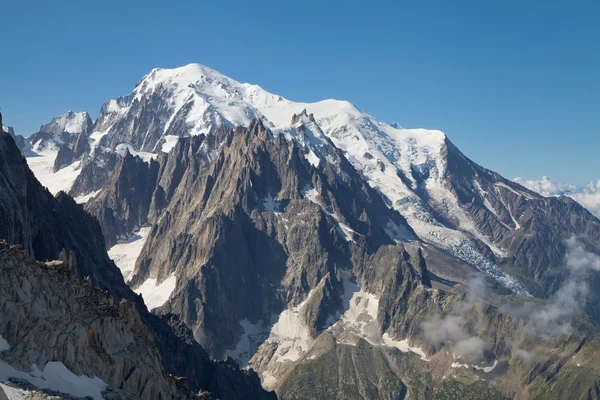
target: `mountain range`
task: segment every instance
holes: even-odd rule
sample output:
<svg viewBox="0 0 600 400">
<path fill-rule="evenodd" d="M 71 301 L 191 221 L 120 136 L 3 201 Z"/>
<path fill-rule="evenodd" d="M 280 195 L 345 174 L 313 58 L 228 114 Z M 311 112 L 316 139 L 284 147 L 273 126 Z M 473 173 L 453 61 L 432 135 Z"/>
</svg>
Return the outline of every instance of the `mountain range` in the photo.
<svg viewBox="0 0 600 400">
<path fill-rule="evenodd" d="M 69 275 L 91 282 L 86 302 L 107 302 L 131 330 L 155 341 L 157 354 L 144 358 L 164 380 L 144 376 L 153 386 L 122 386 L 129 378 L 82 367 L 64 355 L 51 354 L 34 360 L 41 369 L 45 361 L 59 360 L 72 371 L 100 377 L 107 387 L 121 387 L 143 398 L 161 392 L 162 397 L 187 396 L 201 389 L 226 398 L 268 397 L 258 385 L 284 399 L 321 398 L 395 399 L 406 398 L 598 398 L 600 391 L 598 325 L 600 318 L 600 220 L 571 197 L 539 194 L 533 184 L 508 179 L 469 160 L 443 132 L 385 124 L 346 101 L 294 102 L 250 84 L 240 83 L 200 64 L 171 69 L 154 69 L 128 95 L 106 101 L 95 121 L 85 112 L 69 112 L 52 120 L 27 140 L 6 136 L 5 187 L 15 193 L 0 200 L 0 216 L 5 222 L 0 237 L 24 250 L 7 249 L 12 258 L 40 274 L 51 269 L 46 287 L 58 287 L 54 270 L 42 261 L 58 259 Z M 19 328 L 0 326 L 0 332 L 10 344 L 19 342 Z M 186 382 L 178 385 L 167 376 L 186 376 Z M 92 320 L 103 321 L 99 311 L 90 310 Z"/>
</svg>

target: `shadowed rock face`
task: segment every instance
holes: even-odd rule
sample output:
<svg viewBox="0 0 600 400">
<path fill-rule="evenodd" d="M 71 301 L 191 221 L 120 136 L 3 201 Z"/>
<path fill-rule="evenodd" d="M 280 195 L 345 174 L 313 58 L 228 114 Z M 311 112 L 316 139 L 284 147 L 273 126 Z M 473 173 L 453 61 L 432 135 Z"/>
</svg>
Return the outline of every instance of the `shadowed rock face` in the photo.
<svg viewBox="0 0 600 400">
<path fill-rule="evenodd" d="M 99 220 L 108 247 L 114 245 L 119 237 L 125 236 L 147 223 L 151 198 L 157 180 L 159 169 L 159 163 L 154 161 L 147 163 L 138 157 L 127 152 L 125 156 L 119 160 L 114 173 L 100 194 L 86 204 L 85 209 Z"/>
<path fill-rule="evenodd" d="M 8 134 L 0 134 L 0 172 L 0 186 L 2 190 L 2 197 L 0 203 L 0 237 L 14 244 L 20 244 L 32 258 L 40 260 L 56 260 L 63 249 L 72 254 L 76 262 L 75 274 L 80 278 L 90 276 L 96 286 L 109 290 L 122 298 L 127 291 L 122 277 L 106 253 L 104 240 L 96 220 L 77 205 L 74 200 L 64 193 L 59 193 L 56 198 L 51 193 L 41 186 L 27 166 L 25 160 Z"/>
<path fill-rule="evenodd" d="M 70 195 L 77 196 L 86 194 L 97 191 L 104 187 L 110 179 L 119 159 L 119 155 L 113 152 L 103 152 L 96 148 L 94 157 L 90 156 L 90 153 L 85 152 L 82 158 L 81 165 L 81 171 L 74 182 L 69 192 Z"/>
<path fill-rule="evenodd" d="M 119 270 L 108 257 L 98 221 L 89 215 L 66 194 L 60 192 L 55 198 L 35 179 L 10 135 L 1 132 L 0 137 L 0 237 L 9 243 L 22 245 L 27 255 L 38 260 L 52 260 L 61 258 L 67 261 L 75 277 L 79 279 L 88 278 L 92 286 L 107 291 L 117 304 L 122 300 L 131 303 L 131 312 L 139 315 L 140 322 L 156 345 L 163 366 L 168 373 L 186 378 L 187 386 L 194 391 L 207 390 L 217 397 L 227 396 L 233 399 L 258 398 L 272 398 L 272 394 L 263 391 L 257 376 L 253 372 L 241 371 L 230 364 L 212 362 L 200 345 L 192 341 L 181 327 L 175 329 L 165 320 L 149 313 L 140 297 L 133 293 L 125 284 Z"/>
</svg>

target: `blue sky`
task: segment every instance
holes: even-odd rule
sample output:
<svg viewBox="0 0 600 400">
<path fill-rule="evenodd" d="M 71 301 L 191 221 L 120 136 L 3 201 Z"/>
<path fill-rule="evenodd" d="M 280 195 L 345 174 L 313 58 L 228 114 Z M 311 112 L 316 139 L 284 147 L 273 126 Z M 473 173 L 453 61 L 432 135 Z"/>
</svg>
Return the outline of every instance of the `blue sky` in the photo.
<svg viewBox="0 0 600 400">
<path fill-rule="evenodd" d="M 0 106 L 6 123 L 15 127 L 18 134 L 29 135 L 52 117 L 70 110 L 88 110 L 94 118 L 105 100 L 129 93 L 137 81 L 154 67 L 174 67 L 193 62 L 203 63 L 237 80 L 254 83 L 296 101 L 314 101 L 326 98 L 346 99 L 379 119 L 411 127 L 443 129 L 455 144 L 474 160 L 509 177 L 538 178 L 544 174 L 558 181 L 582 184 L 600 177 L 600 1 L 421 1 L 204 1 L 45 1 L 7 0 L 1 6 Z"/>
</svg>

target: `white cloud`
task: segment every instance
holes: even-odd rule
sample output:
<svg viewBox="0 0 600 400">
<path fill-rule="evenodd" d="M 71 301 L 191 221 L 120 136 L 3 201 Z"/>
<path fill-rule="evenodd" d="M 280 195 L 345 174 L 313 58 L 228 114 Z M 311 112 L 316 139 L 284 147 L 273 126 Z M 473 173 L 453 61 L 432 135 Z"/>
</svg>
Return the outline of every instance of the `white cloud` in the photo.
<svg viewBox="0 0 600 400">
<path fill-rule="evenodd" d="M 574 185 L 563 183 L 557 183 L 552 181 L 544 175 L 541 180 L 524 180 L 521 178 L 515 178 L 514 181 L 542 195 L 547 197 L 563 195 L 569 196 L 579 203 L 597 217 L 600 218 L 600 179 L 597 183 L 591 182 L 583 188 L 579 188 Z"/>
<path fill-rule="evenodd" d="M 587 251 L 577 237 L 573 236 L 565 241 L 567 252 L 565 259 L 565 264 L 568 274 L 563 284 L 555 294 L 542 306 L 528 301 L 518 308 L 502 307 L 501 311 L 526 318 L 525 332 L 543 339 L 550 339 L 569 334 L 573 331 L 571 321 L 573 317 L 584 312 L 589 293 L 588 279 L 590 271 L 600 271 L 600 257 Z"/>
<path fill-rule="evenodd" d="M 544 176 L 539 180 L 524 180 L 521 178 L 515 178 L 514 181 L 546 197 L 562 195 L 569 194 L 575 191 L 576 187 L 573 185 L 562 183 L 558 183 L 551 181 L 548 177 Z"/>
<path fill-rule="evenodd" d="M 452 351 L 454 357 L 464 359 L 471 362 L 476 362 L 484 360 L 484 353 L 486 349 L 486 342 L 476 334 L 472 332 L 472 327 L 480 318 L 482 304 L 481 299 L 486 290 L 486 285 L 484 277 L 478 276 L 469 280 L 465 299 L 454 303 L 450 314 L 424 322 L 422 325 L 425 335 L 429 342 L 437 346 L 442 345 L 448 346 Z"/>
<path fill-rule="evenodd" d="M 567 265 L 570 270 L 581 271 L 589 270 L 600 271 L 600 257 L 592 253 L 588 252 L 578 240 L 576 236 L 573 236 L 565 242 L 568 250 L 567 255 Z"/>
<path fill-rule="evenodd" d="M 575 331 L 570 321 L 576 316 L 584 313 L 590 290 L 588 285 L 589 273 L 593 271 L 600 271 L 600 257 L 587 251 L 579 238 L 574 236 L 565 241 L 567 250 L 564 262 L 566 277 L 561 287 L 546 302 L 532 301 L 526 297 L 523 303 L 516 307 L 507 304 L 499 308 L 500 313 L 518 316 L 521 322 L 515 328 L 515 339 L 521 334 L 535 338 L 540 343 L 570 334 Z M 426 339 L 435 346 L 443 346 L 451 350 L 455 358 L 460 358 L 470 362 L 484 361 L 486 349 L 493 347 L 487 338 L 475 329 L 481 322 L 484 300 L 487 289 L 485 280 L 480 277 L 469 279 L 465 299 L 453 303 L 451 311 L 447 315 L 426 321 L 422 325 Z M 536 357 L 536 345 L 527 349 L 517 348 L 515 341 L 513 351 L 514 356 L 528 363 Z"/>
<path fill-rule="evenodd" d="M 595 183 L 591 182 L 580 192 L 573 193 L 569 195 L 571 197 L 583 206 L 588 209 L 591 213 L 600 218 L 600 180 Z"/>
</svg>

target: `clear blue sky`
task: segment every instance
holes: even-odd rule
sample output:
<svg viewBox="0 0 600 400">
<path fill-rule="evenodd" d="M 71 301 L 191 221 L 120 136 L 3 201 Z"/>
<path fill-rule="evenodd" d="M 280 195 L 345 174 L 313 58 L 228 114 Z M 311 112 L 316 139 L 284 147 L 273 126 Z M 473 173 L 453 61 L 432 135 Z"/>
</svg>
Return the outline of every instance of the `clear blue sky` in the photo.
<svg viewBox="0 0 600 400">
<path fill-rule="evenodd" d="M 298 101 L 313 101 L 328 98 L 348 99 L 364 111 L 388 122 L 396 121 L 404 126 L 442 129 L 472 159 L 509 177 L 538 178 L 545 174 L 555 180 L 581 184 L 600 176 L 600 1 L 467 0 L 451 1 L 229 1 L 88 1 L 6 0 L 0 7 L 0 103 L 5 119 L 19 134 L 30 135 L 49 119 L 68 110 L 88 110 L 94 119 L 105 100 L 129 93 L 137 81 L 154 67 L 174 67 L 193 62 L 203 63 L 237 80 L 259 84 L 268 90 Z"/>
</svg>

